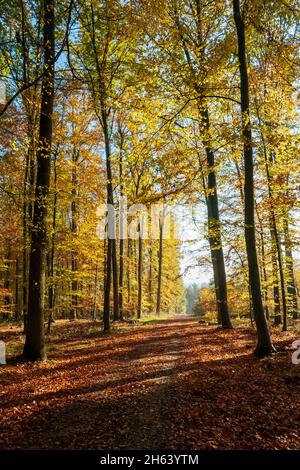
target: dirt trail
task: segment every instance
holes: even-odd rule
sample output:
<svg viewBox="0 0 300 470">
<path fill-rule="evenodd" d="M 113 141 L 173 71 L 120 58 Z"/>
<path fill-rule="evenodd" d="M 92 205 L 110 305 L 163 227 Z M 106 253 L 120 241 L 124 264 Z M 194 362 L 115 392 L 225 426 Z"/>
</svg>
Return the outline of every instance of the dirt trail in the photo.
<svg viewBox="0 0 300 470">
<path fill-rule="evenodd" d="M 74 350 L 69 354 L 67 350 L 63 358 L 59 360 L 59 354 L 48 354 L 50 360 L 44 365 L 36 366 L 24 365 L 19 367 L 17 377 L 12 378 L 13 369 L 2 378 L 6 383 L 6 393 L 2 393 L 1 401 L 3 406 L 2 419 L 8 422 L 8 429 L 2 435 L 3 440 L 0 447 L 39 449 L 55 448 L 80 449 L 110 448 L 115 449 L 164 449 L 168 432 L 168 417 L 174 393 L 173 385 L 178 359 L 183 349 L 184 335 L 181 330 L 188 321 L 187 317 L 176 317 L 175 319 L 142 326 L 135 326 L 124 334 L 104 337 L 86 343 L 86 349 Z"/>
<path fill-rule="evenodd" d="M 259 360 L 252 355 L 252 349 L 248 347 L 254 341 L 253 332 L 241 329 L 225 332 L 213 326 L 203 326 L 190 317 L 178 317 L 151 324 L 122 327 L 120 332 L 99 336 L 98 330 L 91 333 L 88 324 L 65 324 L 58 335 L 53 337 L 47 363 L 36 365 L 25 364 L 9 365 L 0 369 L 0 449 L 138 449 L 151 450 L 168 449 L 276 449 L 299 448 L 300 394 L 299 373 L 291 367 L 288 352 L 284 352 L 271 359 Z M 278 337 L 273 338 L 288 347 L 293 339 L 292 333 Z"/>
</svg>

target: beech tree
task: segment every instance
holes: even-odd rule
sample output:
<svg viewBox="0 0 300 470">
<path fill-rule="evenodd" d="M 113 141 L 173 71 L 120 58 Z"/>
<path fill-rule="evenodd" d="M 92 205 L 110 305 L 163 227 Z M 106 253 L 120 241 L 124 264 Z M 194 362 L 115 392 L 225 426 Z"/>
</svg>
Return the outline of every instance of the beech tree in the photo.
<svg viewBox="0 0 300 470">
<path fill-rule="evenodd" d="M 256 355 L 263 356 L 274 352 L 269 330 L 292 329 L 298 316 L 299 286 L 299 172 L 296 93 L 297 87 L 296 17 L 295 2 L 202 0 L 180 1 L 135 0 L 41 2 L 10 0 L 9 11 L 0 11 L 0 80 L 6 84 L 7 97 L 0 105 L 1 135 L 0 162 L 0 310 L 5 318 L 23 322 L 26 333 L 24 357 L 30 360 L 45 359 L 44 327 L 47 319 L 49 336 L 55 320 L 91 320 L 108 333 L 112 321 L 139 319 L 149 315 L 166 315 L 184 311 L 184 284 L 192 269 L 199 269 L 195 278 L 200 294 L 194 312 L 227 329 L 242 322 L 257 329 Z M 197 234 L 190 241 L 166 239 L 167 229 L 162 216 L 157 222 L 157 238 L 142 238 L 142 219 L 138 211 L 132 212 L 128 222 L 136 227 L 134 239 L 120 236 L 118 214 L 115 218 L 113 237 L 98 238 L 98 207 L 109 203 L 118 212 L 121 197 L 127 198 L 128 208 L 138 203 L 150 216 L 152 204 L 173 205 L 189 204 L 196 215 L 180 222 L 180 228 Z"/>
<path fill-rule="evenodd" d="M 246 55 L 245 26 L 241 13 L 239 0 L 233 0 L 233 11 L 236 28 L 237 37 L 240 79 L 240 85 L 242 124 L 244 155 L 245 179 L 244 193 L 245 201 L 245 236 L 249 274 L 249 282 L 251 290 L 254 319 L 256 324 L 258 339 L 255 354 L 259 356 L 269 355 L 274 351 L 263 306 L 262 295 L 256 246 L 255 226 L 253 166 L 253 145 L 250 115 L 249 92 L 249 86 Z"/>
<path fill-rule="evenodd" d="M 37 360 L 35 359 L 45 360 L 46 356 L 44 333 L 44 303 L 47 245 L 48 241 L 47 234 L 47 211 L 50 180 L 52 136 L 52 121 L 54 94 L 54 82 L 55 44 L 54 33 L 55 27 L 54 0 L 44 0 L 43 9 L 43 37 L 44 67 L 41 92 L 41 101 L 39 131 L 39 139 L 37 151 L 37 165 L 35 199 L 33 213 L 33 223 L 30 256 L 29 279 L 28 314 L 26 329 L 26 337 L 23 354 L 26 359 Z"/>
</svg>

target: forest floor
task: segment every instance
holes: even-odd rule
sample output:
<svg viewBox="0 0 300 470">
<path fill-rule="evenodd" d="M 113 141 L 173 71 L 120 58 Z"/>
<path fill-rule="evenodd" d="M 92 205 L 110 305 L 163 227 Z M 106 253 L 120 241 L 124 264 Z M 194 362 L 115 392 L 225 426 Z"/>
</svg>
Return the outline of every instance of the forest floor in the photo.
<svg viewBox="0 0 300 470">
<path fill-rule="evenodd" d="M 219 327 L 200 324 L 196 319 L 184 316 L 142 324 L 119 325 L 116 331 L 106 335 L 100 334 L 100 324 L 84 321 L 55 323 L 52 336 L 48 338 L 48 362 L 33 364 L 18 362 L 14 358 L 21 348 L 21 330 L 14 327 L 0 327 L 0 338 L 7 342 L 8 364 L 0 367 L 0 449 L 141 449 L 145 450 L 186 449 L 300 449 L 300 366 L 291 365 L 291 343 L 297 337 L 291 332 L 283 334 L 273 330 L 273 339 L 281 352 L 270 358 L 256 359 L 252 353 L 255 340 L 252 330 L 239 328 L 231 331 L 222 331 Z"/>
</svg>

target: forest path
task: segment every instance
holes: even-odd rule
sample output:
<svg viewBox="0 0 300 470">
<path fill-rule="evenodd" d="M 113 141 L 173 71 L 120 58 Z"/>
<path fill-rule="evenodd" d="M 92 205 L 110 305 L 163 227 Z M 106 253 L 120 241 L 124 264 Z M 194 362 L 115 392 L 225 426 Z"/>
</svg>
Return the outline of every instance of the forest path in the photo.
<svg viewBox="0 0 300 470">
<path fill-rule="evenodd" d="M 0 369 L 0 400 L 2 408 L 0 416 L 0 449 L 141 449 L 148 450 L 171 449 L 211 449 L 272 448 L 276 449 L 299 448 L 300 389 L 299 380 L 288 379 L 293 371 L 287 350 L 270 359 L 258 360 L 252 355 L 253 331 L 241 329 L 223 331 L 217 327 L 200 324 L 192 317 L 183 316 L 152 323 L 119 326 L 119 332 L 99 336 L 99 326 L 89 322 L 56 323 L 48 349 L 48 362 L 40 364 L 10 364 Z M 292 333 L 287 333 L 280 345 L 289 346 L 293 339 Z"/>
<path fill-rule="evenodd" d="M 196 321 L 190 317 L 180 316 L 172 319 L 141 325 L 130 325 L 125 332 L 88 339 L 82 335 L 81 343 L 73 340 L 67 341 L 65 351 L 60 348 L 48 353 L 49 360 L 45 364 L 33 365 L 24 364 L 18 367 L 20 379 L 13 379 L 8 370 L 6 379 L 7 391 L 1 398 L 8 401 L 4 413 L 9 421 L 11 432 L 15 426 L 14 436 L 6 432 L 4 438 L 6 443 L 15 448 L 43 449 L 52 448 L 83 449 L 108 448 L 115 449 L 163 449 L 168 431 L 168 416 L 173 396 L 173 382 L 179 357 L 184 351 L 184 330 Z M 22 375 L 27 370 L 28 376 Z M 4 442 L 0 446 L 5 449 Z M 72 327 L 76 328 L 75 322 Z"/>
</svg>

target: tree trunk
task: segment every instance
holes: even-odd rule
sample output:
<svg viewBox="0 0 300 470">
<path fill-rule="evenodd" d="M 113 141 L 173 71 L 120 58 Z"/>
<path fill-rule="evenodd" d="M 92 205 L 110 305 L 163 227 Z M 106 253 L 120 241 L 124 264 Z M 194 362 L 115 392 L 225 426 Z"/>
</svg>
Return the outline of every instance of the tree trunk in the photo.
<svg viewBox="0 0 300 470">
<path fill-rule="evenodd" d="M 23 218 L 22 222 L 23 232 L 22 272 L 22 309 L 24 329 L 24 333 L 26 332 L 27 324 L 28 298 L 28 284 L 29 262 L 29 254 L 31 234 L 31 229 L 33 213 L 34 188 L 35 178 L 35 131 L 38 106 L 32 105 L 38 101 L 37 92 L 38 82 L 34 86 L 22 93 L 23 101 L 27 119 L 27 130 L 28 148 L 27 152 L 24 178 L 23 185 Z M 23 80 L 24 85 L 28 84 L 29 78 L 29 72 L 31 65 L 30 58 L 26 44 L 26 31 L 28 26 L 27 21 L 29 12 L 24 1 L 20 2 L 21 16 L 21 35 Z M 41 60 L 36 57 L 37 60 Z"/>
<path fill-rule="evenodd" d="M 92 317 L 93 321 L 96 321 L 97 315 L 97 300 L 98 282 L 98 260 L 96 260 L 95 278 L 94 281 L 94 295 L 93 306 L 93 310 Z"/>
<path fill-rule="evenodd" d="M 226 274 L 223 250 L 221 233 L 217 187 L 215 168 L 215 157 L 211 146 L 210 137 L 210 126 L 208 110 L 206 105 L 201 99 L 198 103 L 200 119 L 200 126 L 202 137 L 202 142 L 205 149 L 208 171 L 206 203 L 207 201 L 208 227 L 208 235 L 211 252 L 214 275 L 216 297 L 217 303 L 218 319 L 221 323 L 224 329 L 228 329 L 232 328 L 228 307 Z"/>
<path fill-rule="evenodd" d="M 287 274 L 287 285 L 288 307 L 289 313 L 293 319 L 298 319 L 298 310 L 297 293 L 295 280 L 294 269 L 294 263 L 292 249 L 292 244 L 290 236 L 288 220 L 285 218 L 284 227 L 284 234 L 285 254 L 285 258 Z"/>
<path fill-rule="evenodd" d="M 273 218 L 270 215 L 270 225 L 271 247 L 272 273 L 273 298 L 274 306 L 274 324 L 279 325 L 282 323 L 280 307 L 280 298 L 279 283 L 278 270 L 277 257 L 276 240 L 274 232 Z"/>
<path fill-rule="evenodd" d="M 213 240 L 209 237 L 210 252 L 213 271 L 214 285 L 215 297 L 216 301 L 217 319 L 218 324 L 221 325 L 222 323 L 221 306 L 220 291 L 218 287 L 219 286 L 218 273 L 216 258 L 216 254 L 214 248 L 214 244 Z"/>
<path fill-rule="evenodd" d="M 22 303 L 23 323 L 24 333 L 26 333 L 27 325 L 28 298 L 28 212 L 27 189 L 28 178 L 29 166 L 29 150 L 26 159 L 26 163 L 24 180 L 23 187 L 23 214 L 22 221 L 23 239 L 22 262 Z"/>
<path fill-rule="evenodd" d="M 220 298 L 220 292 L 218 288 L 218 274 L 216 262 L 215 251 L 213 248 L 214 245 L 213 240 L 214 239 L 208 238 L 210 249 L 210 253 L 213 271 L 214 282 L 214 286 L 216 302 L 217 320 L 219 325 L 223 324 L 222 323 L 220 305 L 221 305 Z M 198 159 L 201 173 L 202 177 L 202 181 L 203 189 L 206 203 L 207 211 L 208 215 L 208 191 L 203 170 L 203 164 L 202 166 L 201 155 L 198 151 Z"/>
<path fill-rule="evenodd" d="M 207 202 L 209 240 L 214 274 L 215 289 L 217 305 L 218 319 L 222 324 L 222 328 L 232 328 L 228 309 L 227 294 L 226 275 L 222 243 L 219 216 L 219 212 L 214 157 L 214 152 L 211 143 L 211 137 L 208 108 L 204 97 L 203 99 L 204 91 L 201 82 L 201 72 L 204 62 L 204 39 L 202 25 L 203 21 L 202 14 L 202 1 L 196 0 L 195 5 L 195 10 L 197 33 L 197 48 L 198 70 L 195 70 L 191 60 L 191 55 L 188 46 L 190 39 L 186 40 L 184 31 L 179 20 L 177 4 L 174 2 L 174 11 L 176 19 L 176 25 L 180 35 L 184 53 L 192 76 L 194 80 L 194 89 L 198 96 L 199 130 L 201 138 L 206 154 L 207 165 L 209 171 L 207 185 L 206 204 Z"/>
<path fill-rule="evenodd" d="M 118 274 L 117 253 L 117 242 L 116 238 L 112 240 L 112 259 L 113 281 L 113 300 L 114 308 L 113 317 L 114 321 L 119 321 L 120 319 L 119 302 L 119 291 Z"/>
<path fill-rule="evenodd" d="M 269 355 L 274 351 L 263 306 L 261 287 L 256 247 L 254 211 L 254 187 L 253 146 L 249 102 L 249 88 L 246 55 L 245 28 L 244 22 L 240 10 L 240 0 L 233 0 L 233 12 L 237 36 L 240 79 L 242 126 L 245 174 L 244 190 L 245 204 L 245 236 L 249 275 L 249 280 L 251 291 L 253 311 L 257 332 L 257 345 L 255 351 L 256 356 L 264 356 Z"/>
<path fill-rule="evenodd" d="M 15 319 L 17 322 L 20 318 L 20 312 L 19 293 L 19 258 L 18 255 L 16 259 L 15 276 Z"/>
<path fill-rule="evenodd" d="M 200 79 L 200 84 L 194 69 L 191 63 L 190 54 L 188 50 L 186 41 L 183 39 L 183 44 L 187 61 L 195 76 L 195 90 L 198 94 L 199 131 L 201 136 L 202 143 L 205 149 L 207 166 L 208 170 L 206 199 L 208 220 L 208 234 L 213 267 L 218 317 L 218 322 L 221 322 L 223 328 L 228 329 L 232 328 L 228 307 L 227 294 L 226 272 L 225 267 L 220 224 L 216 174 L 215 169 L 215 157 L 211 141 L 211 133 L 208 107 L 203 96 L 203 87 Z M 202 69 L 204 61 L 204 48 L 203 23 L 202 12 L 203 6 L 201 0 L 196 0 L 195 8 L 198 46 L 197 51 L 199 67 Z"/>
<path fill-rule="evenodd" d="M 30 254 L 29 288 L 28 305 L 28 319 L 25 344 L 23 354 L 26 359 L 31 360 L 44 360 L 46 356 L 44 334 L 44 309 L 45 279 L 47 244 L 47 210 L 50 181 L 51 161 L 52 127 L 53 102 L 54 98 L 54 29 L 55 25 L 54 16 L 54 0 L 44 0 L 43 4 L 44 8 L 44 25 L 43 36 L 44 58 L 44 73 L 42 81 L 40 121 L 39 134 L 39 143 L 37 153 L 37 176 L 35 197 L 31 249 Z"/>
<path fill-rule="evenodd" d="M 127 275 L 127 301 L 128 305 L 130 305 L 131 299 L 131 287 L 130 276 L 132 271 L 131 268 L 131 260 L 132 248 L 131 241 L 129 238 L 127 241 L 127 267 L 126 271 Z"/>
<path fill-rule="evenodd" d="M 119 244 L 119 312 L 120 320 L 123 320 L 123 301 L 124 279 L 124 245 L 123 232 L 120 237 Z M 118 128 L 120 137 L 120 149 L 119 170 L 120 192 L 121 199 L 124 195 L 123 174 L 123 144 L 124 138 L 121 126 L 120 124 Z"/>
<path fill-rule="evenodd" d="M 263 231 L 261 231 L 261 244 L 262 262 L 262 266 L 263 280 L 264 284 L 263 285 L 264 297 L 265 309 L 266 317 L 269 321 L 269 308 L 268 304 L 269 300 L 268 289 L 268 281 L 266 267 L 266 266 L 265 245 L 263 233 Z"/>
<path fill-rule="evenodd" d="M 239 185 L 240 196 L 242 205 L 244 208 L 244 205 L 245 199 L 243 186 L 242 181 L 243 181 L 242 176 L 238 162 L 235 162 L 235 166 L 236 168 Z M 249 272 L 247 277 L 246 275 L 247 288 L 249 300 L 249 312 L 251 325 L 252 329 L 254 325 L 253 322 L 253 310 L 251 294 L 251 289 L 249 281 Z M 268 319 L 268 310 L 266 306 L 266 315 Z M 244 268 L 244 264 L 241 258 L 242 263 L 242 267 Z M 260 225 L 262 231 L 262 226 L 260 223 Z M 261 232 L 261 233 L 263 237 L 263 232 Z M 267 294 L 267 288 L 266 290 L 266 296 Z M 265 279 L 267 279 L 266 277 L 265 275 Z"/>
<path fill-rule="evenodd" d="M 120 320 L 123 320 L 123 301 L 124 281 L 124 240 L 120 238 L 119 245 L 119 304 Z"/>
<path fill-rule="evenodd" d="M 112 269 L 113 279 L 113 317 L 114 321 L 118 321 L 120 319 L 119 306 L 119 296 L 118 273 L 117 259 L 116 238 L 116 234 L 115 219 L 113 222 L 113 233 L 111 238 L 108 242 L 107 259 L 106 267 Z M 114 203 L 113 188 L 112 179 L 111 156 L 109 134 L 108 126 L 107 117 L 105 109 L 103 109 L 102 114 L 102 121 L 104 134 L 105 144 L 106 165 L 107 179 L 107 202 L 110 206 L 114 207 Z M 109 300 L 107 299 L 105 306 L 109 305 Z M 107 293 L 110 297 L 110 289 Z M 107 275 L 108 278 L 108 272 Z"/>
<path fill-rule="evenodd" d="M 149 251 L 149 269 L 148 286 L 149 304 L 149 311 L 152 312 L 153 300 L 152 281 L 152 246 L 150 246 Z M 151 244 L 151 239 L 150 242 Z"/>
<path fill-rule="evenodd" d="M 22 307 L 23 317 L 24 333 L 26 333 L 27 323 L 28 301 L 28 284 L 29 262 L 29 253 L 31 241 L 31 228 L 33 221 L 33 205 L 32 201 L 34 198 L 34 190 L 35 174 L 34 153 L 33 119 L 30 113 L 27 117 L 27 130 L 29 142 L 26 158 L 25 172 L 23 186 L 23 215 L 22 219 L 23 239 L 22 266 Z"/>
<path fill-rule="evenodd" d="M 55 300 L 54 291 L 54 266 L 55 244 L 56 217 L 57 209 L 57 178 L 56 157 L 55 153 L 53 166 L 54 178 L 54 195 L 53 206 L 52 223 L 51 246 L 50 258 L 49 263 L 49 276 L 51 277 L 51 281 L 49 286 L 48 293 L 49 314 L 48 319 L 47 333 L 50 334 L 51 330 L 51 326 L 54 321 L 54 316 L 53 312 Z"/>
<path fill-rule="evenodd" d="M 268 186 L 269 195 L 270 211 L 270 221 L 272 244 L 272 254 L 274 250 L 274 254 L 275 258 L 277 253 L 276 268 L 278 261 L 279 275 L 280 281 L 282 302 L 283 318 L 283 331 L 287 331 L 287 310 L 285 290 L 285 286 L 282 257 L 281 242 L 277 227 L 277 223 L 276 218 L 273 197 L 273 192 L 271 184 L 272 184 L 271 178 L 269 170 L 269 163 L 265 152 L 266 163 L 266 167 Z M 280 308 L 277 317 L 277 324 L 281 322 L 279 320 L 280 314 Z M 275 322 L 276 320 L 276 313 L 275 315 Z M 275 261 L 274 264 L 275 267 Z"/>
<path fill-rule="evenodd" d="M 105 287 L 104 292 L 104 300 L 103 323 L 103 328 L 106 333 L 110 330 L 110 296 L 112 267 L 111 265 L 112 261 L 111 250 L 112 245 L 112 241 L 109 237 L 107 240 L 106 264 L 106 266 Z"/>
<path fill-rule="evenodd" d="M 71 229 L 74 242 L 76 238 L 78 230 L 77 217 L 78 219 L 77 196 L 78 185 L 77 166 L 79 158 L 79 152 L 74 147 L 72 157 L 72 191 L 71 214 Z M 71 285 L 72 295 L 71 306 L 72 304 L 70 320 L 76 320 L 78 312 L 78 278 L 77 280 L 78 272 L 78 257 L 76 249 L 72 249 L 71 254 L 71 258 L 72 280 Z"/>
<path fill-rule="evenodd" d="M 11 288 L 10 276 L 11 272 L 11 244 L 9 240 L 6 256 L 5 265 L 6 267 L 4 275 L 4 281 L 3 286 L 6 292 L 5 291 L 4 300 L 5 312 L 4 314 L 6 319 L 8 319 L 11 312 L 12 304 L 13 303 L 12 294 L 10 290 Z"/>
<path fill-rule="evenodd" d="M 158 279 L 157 296 L 156 309 L 156 313 L 158 316 L 161 312 L 161 301 L 162 281 L 162 272 L 163 252 L 163 231 L 164 219 L 162 214 L 162 218 L 160 222 L 159 231 L 159 241 L 158 262 Z"/>
<path fill-rule="evenodd" d="M 139 224 L 139 229 L 138 250 L 138 302 L 137 317 L 140 319 L 142 315 L 142 301 L 143 275 L 142 277 L 143 269 L 143 238 L 141 224 Z"/>
<path fill-rule="evenodd" d="M 132 284 L 132 297 L 133 311 L 136 316 L 137 312 L 137 295 L 135 287 L 138 286 L 138 259 L 137 246 L 136 239 L 132 239 L 132 270 L 131 272 L 134 277 L 134 280 Z"/>
<path fill-rule="evenodd" d="M 272 179 L 270 172 L 269 165 L 273 163 L 275 156 L 271 151 L 269 159 L 268 157 L 267 148 L 261 124 L 261 120 L 258 106 L 256 106 L 257 113 L 259 124 L 261 137 L 263 148 L 268 189 L 270 213 L 270 225 L 272 248 L 272 256 L 273 272 L 275 275 L 275 264 L 276 266 L 276 272 L 275 279 L 278 278 L 277 269 L 277 263 L 278 261 L 279 274 L 282 298 L 283 320 L 283 331 L 287 331 L 287 310 L 285 290 L 285 286 L 282 257 L 281 242 L 278 231 L 276 218 L 275 205 L 273 196 Z M 275 320 L 275 324 L 280 324 L 281 320 L 279 298 L 279 285 L 278 280 L 274 285 Z M 277 262 L 276 259 L 276 254 L 277 256 Z"/>
<path fill-rule="evenodd" d="M 264 298 L 265 312 L 267 320 L 269 320 L 268 294 L 268 282 L 266 266 L 265 240 L 264 239 L 263 225 L 259 212 L 256 202 L 255 203 L 257 219 L 259 224 L 259 230 L 261 246 L 261 264 L 263 283 L 263 290 Z"/>
<path fill-rule="evenodd" d="M 253 308 L 252 303 L 251 288 L 249 283 L 249 281 L 247 285 L 248 289 L 249 305 L 249 312 L 251 325 L 252 329 L 254 327 L 253 320 Z"/>
<path fill-rule="evenodd" d="M 91 40 L 97 74 L 97 80 L 98 92 L 96 97 L 94 86 L 93 87 L 94 100 L 99 100 L 101 112 L 97 115 L 103 131 L 105 147 L 106 174 L 107 180 L 106 186 L 107 190 L 107 204 L 114 207 L 113 180 L 111 161 L 110 134 L 110 129 L 109 116 L 110 112 L 106 102 L 107 93 L 106 70 L 107 49 L 105 55 L 105 59 L 103 58 L 102 63 L 99 59 L 99 52 L 97 48 L 96 39 L 95 22 L 96 20 L 93 2 L 90 3 L 91 15 Z M 114 222 L 114 232 L 111 237 L 108 234 L 106 269 L 112 270 L 113 274 L 113 319 L 118 321 L 120 317 L 119 308 L 119 296 L 118 275 L 117 256 L 116 233 L 115 220 Z M 104 318 L 106 319 L 104 323 L 104 328 L 109 329 L 110 301 L 110 295 L 111 273 L 107 272 L 106 276 L 104 302 Z M 109 28 L 108 14 L 105 18 L 108 22 L 106 25 Z M 105 4 L 108 12 L 109 6 Z"/>
<path fill-rule="evenodd" d="M 24 333 L 26 333 L 27 323 L 28 293 L 28 239 L 29 232 L 28 221 L 28 193 L 31 193 L 31 187 L 28 192 L 29 178 L 29 167 L 31 162 L 32 156 L 31 152 L 33 143 L 33 130 L 31 124 L 32 121 L 30 113 L 27 117 L 27 134 L 29 143 L 26 158 L 25 171 L 23 183 L 23 214 L 22 219 L 23 241 L 22 264 L 22 303 L 23 323 Z M 23 82 L 25 86 L 28 80 L 28 52 L 26 47 L 25 32 L 25 13 L 24 2 L 21 2 L 22 33 L 22 35 Z"/>
</svg>

